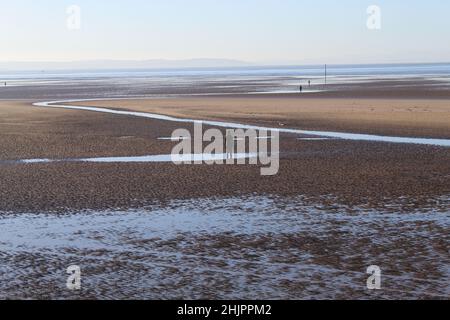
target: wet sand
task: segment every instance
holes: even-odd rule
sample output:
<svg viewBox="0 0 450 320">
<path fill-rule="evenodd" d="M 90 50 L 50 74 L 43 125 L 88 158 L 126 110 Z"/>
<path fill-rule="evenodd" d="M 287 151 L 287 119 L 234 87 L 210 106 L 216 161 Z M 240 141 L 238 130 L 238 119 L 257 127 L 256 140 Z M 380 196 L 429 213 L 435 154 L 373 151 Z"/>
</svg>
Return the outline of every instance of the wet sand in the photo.
<svg viewBox="0 0 450 320">
<path fill-rule="evenodd" d="M 212 95 L 240 95 L 287 91 L 294 95 L 298 94 L 298 85 L 307 83 L 309 78 L 304 76 L 300 72 L 297 76 L 275 75 L 269 73 L 264 76 L 258 75 L 248 76 L 239 74 L 231 75 L 188 76 L 190 75 L 168 76 L 125 77 L 121 76 L 115 77 L 101 76 L 90 78 L 56 78 L 51 81 L 45 81 L 17 86 L 0 87 L 0 99 L 7 100 L 42 100 L 47 101 L 54 100 L 75 99 L 149 97 L 175 97 L 191 95 L 205 96 Z M 382 75 L 365 77 L 340 77 L 336 82 L 331 79 L 329 84 L 325 87 L 322 79 L 316 79 L 310 87 L 304 86 L 305 92 L 309 91 L 308 97 L 318 98 L 371 99 L 424 99 L 428 100 L 443 99 L 450 99 L 450 78 L 445 75 L 400 77 Z"/>
<path fill-rule="evenodd" d="M 169 136 L 181 124 L 161 121 L 69 110 L 48 110 L 30 107 L 28 103 L 18 103 L 10 107 L 3 107 L 2 143 L 0 188 L 2 196 L 2 211 L 14 211 L 29 212 L 140 207 L 149 203 L 173 200 L 217 196 L 236 196 L 249 194 L 288 195 L 306 195 L 320 202 L 330 195 L 338 197 L 338 201 L 347 204 L 383 208 L 386 199 L 408 198 L 394 210 L 434 206 L 444 210 L 448 209 L 448 204 L 439 199 L 449 195 L 450 155 L 449 148 L 368 142 L 356 142 L 340 140 L 299 140 L 297 135 L 282 134 L 280 150 L 281 154 L 280 173 L 272 178 L 260 177 L 259 166 L 192 166 L 188 165 L 115 163 L 104 164 L 82 163 L 18 164 L 6 162 L 19 159 L 46 158 L 54 159 L 127 156 L 140 156 L 154 154 L 169 154 L 176 142 L 157 139 Z M 131 109 L 130 101 L 116 102 L 116 106 L 123 105 Z M 102 105 L 101 101 L 90 104 Z M 20 126 L 17 120 L 21 116 Z"/>
<path fill-rule="evenodd" d="M 298 140 L 298 135 L 286 134 L 281 135 L 281 159 L 279 175 L 261 178 L 258 166 L 178 166 L 168 163 L 62 163 L 18 164 L 11 160 L 38 158 L 64 159 L 69 158 L 132 156 L 170 153 L 175 142 L 157 139 L 170 136 L 179 123 L 70 110 L 34 108 L 29 101 L 0 101 L 0 180 L 1 210 L 0 226 L 9 232 L 0 240 L 3 274 L 0 298 L 170 298 L 371 298 L 365 288 L 365 269 L 372 264 L 380 264 L 388 276 L 385 290 L 375 296 L 381 298 L 444 298 L 448 296 L 449 285 L 448 236 L 450 204 L 450 149 L 442 147 L 338 140 Z M 416 108 L 409 110 L 410 101 L 378 100 L 317 100 L 289 97 L 257 96 L 252 98 L 232 97 L 165 100 L 87 102 L 83 104 L 146 111 L 179 116 L 238 121 L 271 126 L 287 126 L 315 130 L 328 130 L 424 137 L 450 138 L 450 131 L 446 122 L 449 112 L 446 101 L 413 101 Z M 65 289 L 66 267 L 77 262 L 86 268 L 86 288 L 76 296 Z M 241 227 L 221 222 L 220 216 L 240 222 Z M 157 221 L 168 217 L 172 223 L 159 226 Z M 31 280 L 35 283 L 26 290 L 17 289 Z M 336 286 L 329 286 L 329 276 L 336 280 Z M 341 117 L 335 103 L 345 110 Z"/>
<path fill-rule="evenodd" d="M 93 212 L 89 211 L 73 215 L 14 215 L 0 218 L 0 235 L 1 281 L 0 298 L 55 299 L 312 299 L 446 299 L 450 293 L 448 283 L 449 269 L 448 241 L 449 215 L 435 212 L 403 214 L 374 211 L 360 208 L 350 215 L 341 205 L 333 208 L 305 205 L 303 197 L 286 198 L 278 197 L 249 196 L 220 199 L 215 198 L 184 201 L 172 201 L 163 206 L 153 206 L 138 210 Z M 373 264 L 379 265 L 383 272 L 381 292 L 369 292 L 366 287 L 366 268 Z M 65 269 L 74 263 L 82 269 L 82 291 L 73 293 L 65 288 L 67 277 Z"/>
<path fill-rule="evenodd" d="M 243 195 L 252 193 L 282 195 L 307 195 L 320 200 L 323 196 L 334 195 L 347 204 L 383 207 L 384 199 L 396 199 L 403 196 L 409 198 L 409 206 L 418 207 L 432 203 L 445 209 L 447 204 L 441 204 L 437 199 L 450 194 L 449 180 L 450 176 L 449 148 L 369 142 L 359 142 L 340 140 L 299 140 L 297 135 L 283 134 L 281 138 L 281 169 L 278 175 L 270 179 L 259 176 L 259 168 L 252 166 L 175 166 L 171 164 L 121 164 L 63 163 L 18 165 L 7 161 L 21 159 L 47 158 L 54 159 L 131 156 L 169 154 L 176 142 L 157 139 L 170 136 L 181 124 L 163 121 L 72 110 L 50 109 L 31 107 L 29 102 L 2 102 L 0 110 L 2 114 L 1 159 L 4 163 L 1 170 L 2 211 L 25 211 L 85 209 L 102 209 L 136 207 L 157 201 L 202 197 Z M 184 116 L 228 119 L 224 110 L 242 99 L 231 99 L 202 98 L 200 103 L 199 99 L 89 102 L 83 104 L 149 111 Z M 415 116 L 405 110 L 391 117 L 406 127 L 404 133 L 414 136 L 420 136 L 422 126 L 429 122 L 436 124 L 429 129 L 436 137 L 447 112 L 444 102 L 437 101 L 437 111 L 424 122 L 421 117 L 414 126 L 406 126 Z M 298 108 L 291 107 L 292 100 L 279 99 L 278 105 L 287 104 L 284 108 L 276 108 L 281 118 L 276 120 L 267 120 L 272 113 L 258 115 L 264 120 L 249 120 L 263 125 L 285 123 Z M 255 105 L 262 104 L 262 110 L 275 103 L 274 99 L 248 98 L 245 102 L 250 107 L 233 108 L 238 115 L 232 118 L 244 121 L 254 112 Z M 315 116 L 319 124 L 311 129 L 324 129 L 323 125 L 329 117 L 330 106 L 325 102 L 321 113 L 315 109 Z M 360 118 L 373 104 L 360 112 L 348 111 L 354 116 L 344 130 L 355 130 Z M 204 107 L 222 101 L 223 107 L 214 114 L 213 107 Z M 297 120 L 290 120 L 298 126 L 303 126 L 301 110 Z M 380 115 L 387 113 L 380 102 Z M 305 113 L 311 116 L 311 107 L 305 107 Z M 184 124 L 189 130 L 193 125 Z M 393 125 L 389 124 L 390 130 L 395 130 Z"/>
</svg>

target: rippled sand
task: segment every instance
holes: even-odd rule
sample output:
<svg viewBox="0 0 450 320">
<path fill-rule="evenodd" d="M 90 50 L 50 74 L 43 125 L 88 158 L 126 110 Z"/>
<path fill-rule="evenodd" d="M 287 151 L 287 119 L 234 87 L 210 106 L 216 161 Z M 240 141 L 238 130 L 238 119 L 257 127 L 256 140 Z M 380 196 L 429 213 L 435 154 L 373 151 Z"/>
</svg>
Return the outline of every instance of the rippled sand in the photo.
<svg viewBox="0 0 450 320">
<path fill-rule="evenodd" d="M 0 215 L 0 269 L 1 275 L 0 298 L 68 299 L 72 298 L 113 299 L 165 299 L 184 298 L 253 299 L 372 298 L 450 298 L 450 263 L 449 246 L 450 212 L 434 212 L 430 209 L 408 214 L 399 214 L 339 206 L 308 205 L 303 197 L 258 197 L 203 199 L 188 201 L 173 201 L 164 205 L 129 211 L 84 212 L 58 216 L 41 214 Z M 371 265 L 379 265 L 383 272 L 382 291 L 370 292 L 366 289 L 366 268 Z M 76 293 L 66 289 L 67 267 L 76 264 L 82 268 L 82 290 Z M 394 207 L 400 203 L 385 204 Z"/>
</svg>

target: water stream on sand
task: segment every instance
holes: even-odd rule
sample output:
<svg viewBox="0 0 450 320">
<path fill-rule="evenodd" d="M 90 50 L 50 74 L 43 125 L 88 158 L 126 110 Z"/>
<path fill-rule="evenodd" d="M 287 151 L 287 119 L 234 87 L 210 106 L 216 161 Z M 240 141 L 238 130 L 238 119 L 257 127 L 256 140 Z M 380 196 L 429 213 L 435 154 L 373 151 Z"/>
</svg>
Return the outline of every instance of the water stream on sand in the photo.
<svg viewBox="0 0 450 320">
<path fill-rule="evenodd" d="M 433 139 L 425 138 L 403 137 L 384 136 L 364 134 L 360 134 L 336 132 L 320 131 L 303 130 L 284 128 L 275 128 L 247 125 L 237 123 L 216 121 L 206 121 L 201 121 L 205 125 L 228 128 L 266 130 L 277 131 L 281 133 L 287 133 L 320 137 L 344 139 L 344 140 L 365 141 L 412 144 L 429 145 L 435 146 L 450 147 L 450 139 Z M 34 106 L 81 110 L 114 114 L 118 115 L 139 117 L 167 121 L 185 123 L 195 123 L 200 121 L 195 119 L 185 119 L 162 115 L 142 112 L 127 111 L 96 107 L 88 107 L 73 105 L 63 105 L 63 103 L 74 103 L 84 101 L 93 101 L 91 100 L 72 100 L 70 101 L 65 101 L 45 102 L 35 103 Z"/>
</svg>

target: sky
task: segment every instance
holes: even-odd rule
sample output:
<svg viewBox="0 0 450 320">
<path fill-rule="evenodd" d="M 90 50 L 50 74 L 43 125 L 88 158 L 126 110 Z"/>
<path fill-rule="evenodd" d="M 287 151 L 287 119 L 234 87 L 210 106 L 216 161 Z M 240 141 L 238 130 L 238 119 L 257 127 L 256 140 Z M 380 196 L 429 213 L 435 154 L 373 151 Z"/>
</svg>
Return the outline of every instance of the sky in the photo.
<svg viewBox="0 0 450 320">
<path fill-rule="evenodd" d="M 170 59 L 177 60 L 199 58 L 233 59 L 256 63 L 374 63 L 397 62 L 450 62 L 450 1 L 436 0 L 341 0 L 173 0 L 0 0 L 0 62 L 19 61 L 125 60 Z M 380 29 L 368 29 L 367 24 L 368 16 L 367 9 L 370 5 L 377 5 L 381 10 Z M 70 5 L 76 5 L 81 9 L 79 29 L 67 28 L 68 19 L 75 17 L 65 12 Z"/>
</svg>

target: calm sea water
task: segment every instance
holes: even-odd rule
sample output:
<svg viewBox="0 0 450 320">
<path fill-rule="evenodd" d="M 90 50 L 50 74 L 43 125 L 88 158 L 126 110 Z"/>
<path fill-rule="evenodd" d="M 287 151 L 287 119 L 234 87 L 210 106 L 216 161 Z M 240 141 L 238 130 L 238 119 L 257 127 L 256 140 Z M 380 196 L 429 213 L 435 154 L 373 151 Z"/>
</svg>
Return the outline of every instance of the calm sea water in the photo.
<svg viewBox="0 0 450 320">
<path fill-rule="evenodd" d="M 0 79 L 8 80 L 33 79 L 72 79 L 77 78 L 132 77 L 168 77 L 173 76 L 178 77 L 183 76 L 190 77 L 198 76 L 202 77 L 233 76 L 256 76 L 260 77 L 281 76 L 305 76 L 320 77 L 324 75 L 325 71 L 325 65 L 315 66 L 260 66 L 250 67 L 228 68 L 168 69 L 132 69 L 76 70 L 42 71 L 0 71 Z M 443 75 L 450 75 L 450 63 L 441 63 L 437 64 L 389 64 L 367 65 L 327 65 L 327 72 L 329 76 L 418 76 Z"/>
</svg>

